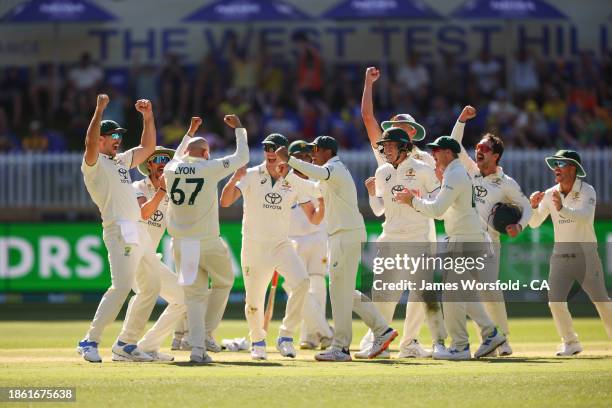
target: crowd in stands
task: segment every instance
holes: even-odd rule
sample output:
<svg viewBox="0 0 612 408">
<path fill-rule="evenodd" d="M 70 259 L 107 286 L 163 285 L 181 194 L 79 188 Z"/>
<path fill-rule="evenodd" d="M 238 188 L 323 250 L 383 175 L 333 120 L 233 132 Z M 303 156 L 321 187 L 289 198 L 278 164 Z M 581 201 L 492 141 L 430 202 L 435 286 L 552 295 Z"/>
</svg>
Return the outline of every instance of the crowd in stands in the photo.
<svg viewBox="0 0 612 408">
<path fill-rule="evenodd" d="M 366 64 L 335 64 L 325 61 L 305 35 L 297 34 L 293 39 L 296 51 L 294 58 L 284 62 L 272 57 L 266 48 L 241 50 L 235 37 L 222 55 L 205 55 L 196 66 L 185 66 L 176 55 L 168 54 L 160 66 L 134 60 L 122 75 L 84 54 L 74 66 L 64 68 L 48 62 L 27 69 L 15 67 L 0 68 L 0 151 L 64 152 L 82 150 L 84 137 L 95 103 L 95 95 L 101 91 L 110 95 L 110 103 L 104 117 L 114 119 L 128 129 L 125 145 L 137 143 L 141 127 L 139 114 L 132 107 L 137 98 L 153 100 L 158 133 L 158 144 L 175 147 L 182 137 L 193 113 L 205 118 L 201 135 L 208 139 L 214 150 L 233 144 L 233 133 L 222 123 L 223 114 L 238 114 L 249 131 L 251 145 L 257 145 L 267 133 L 279 132 L 291 139 L 302 138 L 309 140 L 321 134 L 334 135 L 347 150 L 365 148 L 367 144 L 360 113 L 360 102 Z M 403 64 L 378 64 L 383 76 L 375 85 L 375 113 L 380 122 L 395 113 L 409 113 L 425 126 L 430 138 L 449 133 L 461 108 L 468 103 L 478 108 L 479 114 L 466 130 L 466 143 L 474 143 L 484 131 L 491 131 L 501 136 L 507 146 L 527 148 L 554 148 L 558 146 L 594 149 L 612 145 L 612 51 L 602 57 L 584 53 L 574 60 L 540 60 L 524 49 L 517 53 L 508 71 L 502 62 L 484 51 L 473 61 L 461 61 L 448 54 L 440 61 L 424 63 L 416 54 L 409 55 Z"/>
</svg>

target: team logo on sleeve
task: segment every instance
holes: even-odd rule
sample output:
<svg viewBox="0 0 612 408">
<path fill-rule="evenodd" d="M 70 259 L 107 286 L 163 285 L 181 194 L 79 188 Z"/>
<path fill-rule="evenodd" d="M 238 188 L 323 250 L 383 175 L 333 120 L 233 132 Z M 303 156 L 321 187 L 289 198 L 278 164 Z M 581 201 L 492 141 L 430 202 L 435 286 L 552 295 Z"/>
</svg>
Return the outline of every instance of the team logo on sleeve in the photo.
<svg viewBox="0 0 612 408">
<path fill-rule="evenodd" d="M 225 168 L 229 168 L 230 162 L 228 159 L 226 159 L 222 161 L 223 167 Z"/>
<path fill-rule="evenodd" d="M 282 201 L 282 197 L 280 194 L 273 192 L 269 193 L 267 193 L 264 198 L 266 202 L 263 205 L 264 208 L 276 209 L 280 210 L 282 209 L 280 205 L 279 205 Z"/>
</svg>

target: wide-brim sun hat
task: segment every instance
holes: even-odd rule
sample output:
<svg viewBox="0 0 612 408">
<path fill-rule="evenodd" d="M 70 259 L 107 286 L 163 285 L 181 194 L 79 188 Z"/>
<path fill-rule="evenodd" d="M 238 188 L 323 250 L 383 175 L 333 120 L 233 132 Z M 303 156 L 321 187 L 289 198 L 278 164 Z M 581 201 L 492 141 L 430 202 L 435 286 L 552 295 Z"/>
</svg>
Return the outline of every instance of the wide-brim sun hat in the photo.
<svg viewBox="0 0 612 408">
<path fill-rule="evenodd" d="M 149 156 L 146 160 L 137 166 L 138 171 L 145 177 L 149 176 L 149 170 L 147 166 L 147 164 L 151 157 L 162 154 L 167 154 L 171 160 L 175 153 L 175 150 L 163 147 L 164 146 L 157 146 L 155 149 L 154 153 Z"/>
<path fill-rule="evenodd" d="M 420 141 L 424 139 L 426 135 L 425 129 L 422 125 L 415 121 L 411 115 L 407 114 L 397 114 L 392 119 L 382 122 L 381 127 L 384 131 L 399 124 L 404 123 L 409 125 L 413 127 L 416 131 L 416 133 L 412 139 L 414 141 Z"/>
<path fill-rule="evenodd" d="M 571 150 L 559 150 L 552 156 L 545 158 L 546 163 L 551 170 L 554 170 L 553 162 L 557 161 L 561 161 L 568 162 L 572 164 L 576 167 L 576 177 L 585 177 L 586 173 L 581 163 L 581 158 L 579 154 L 575 151 Z"/>
</svg>

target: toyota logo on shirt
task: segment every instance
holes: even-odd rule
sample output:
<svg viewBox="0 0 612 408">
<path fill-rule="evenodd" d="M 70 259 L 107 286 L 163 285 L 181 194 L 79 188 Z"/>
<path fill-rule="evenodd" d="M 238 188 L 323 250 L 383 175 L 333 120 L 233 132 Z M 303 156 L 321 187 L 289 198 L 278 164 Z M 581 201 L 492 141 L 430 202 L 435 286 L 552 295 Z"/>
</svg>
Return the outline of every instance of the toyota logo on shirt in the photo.
<svg viewBox="0 0 612 408">
<path fill-rule="evenodd" d="M 164 216 L 162 211 L 158 210 L 157 210 L 151 215 L 150 219 L 155 222 L 158 222 L 162 220 Z"/>
<path fill-rule="evenodd" d="M 270 204 L 277 205 L 275 204 L 280 204 L 282 201 L 282 197 L 280 194 L 276 193 L 267 193 L 265 196 L 265 201 Z"/>
<path fill-rule="evenodd" d="M 483 197 L 487 196 L 487 189 L 481 186 L 475 186 L 475 195 L 478 197 Z"/>
</svg>

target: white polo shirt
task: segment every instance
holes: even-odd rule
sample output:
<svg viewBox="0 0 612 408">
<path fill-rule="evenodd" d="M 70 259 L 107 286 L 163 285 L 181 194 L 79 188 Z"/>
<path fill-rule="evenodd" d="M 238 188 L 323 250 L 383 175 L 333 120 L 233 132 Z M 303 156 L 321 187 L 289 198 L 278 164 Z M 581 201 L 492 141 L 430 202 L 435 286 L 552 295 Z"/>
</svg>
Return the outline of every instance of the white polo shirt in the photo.
<svg viewBox="0 0 612 408">
<path fill-rule="evenodd" d="M 288 239 L 292 208 L 295 204 L 299 205 L 310 201 L 307 192 L 285 178 L 279 178 L 274 182 L 264 163 L 248 169 L 245 175 L 235 186 L 240 189 L 243 199 L 243 213 L 242 232 L 243 240 L 252 240 L 258 242 L 264 242 L 277 243 Z"/>
<path fill-rule="evenodd" d="M 383 231 L 386 235 L 399 239 L 417 242 L 436 242 L 435 225 L 433 219 L 418 212 L 413 208 L 404 204 L 397 202 L 394 193 L 401 191 L 405 188 L 418 191 L 421 197 L 427 198 L 438 193 L 440 186 L 433 168 L 421 161 L 415 159 L 410 155 L 395 168 L 391 164 L 386 163 L 377 168 L 375 175 L 376 192 L 375 197 L 370 197 L 370 204 L 374 212 L 378 216 L 385 214 L 385 220 L 383 224 Z"/>
<path fill-rule="evenodd" d="M 495 204 L 500 202 L 505 203 L 511 203 L 517 205 L 521 208 L 522 214 L 519 223 L 524 230 L 528 224 L 532 214 L 532 210 L 528 198 L 523 194 L 521 189 L 516 181 L 504 173 L 502 168 L 499 165 L 496 172 L 487 176 L 481 174 L 475 161 L 470 158 L 463 146 L 459 158 L 461 162 L 465 167 L 472 178 L 474 189 L 474 198 L 477 210 L 483 226 L 484 230 L 488 232 L 491 238 L 495 242 L 499 242 L 500 238 L 500 234 L 492 225 L 493 218 L 491 212 Z M 465 127 L 465 123 L 457 121 L 450 136 L 461 144 Z"/>
<path fill-rule="evenodd" d="M 236 150 L 234 154 L 217 159 L 207 160 L 185 155 L 185 150 L 190 138 L 186 136 L 177 149 L 173 158 L 164 168 L 164 174 L 166 178 L 167 194 L 169 198 L 168 219 L 168 231 L 171 236 L 177 238 L 188 238 L 201 240 L 219 237 L 220 233 L 218 211 L 218 182 L 226 177 L 242 166 L 248 163 L 249 153 L 247 142 L 247 134 L 245 128 L 237 128 L 235 132 L 236 136 Z"/>
<path fill-rule="evenodd" d="M 593 243 L 597 242 L 594 227 L 594 219 L 596 204 L 596 193 L 593 187 L 577 177 L 570 192 L 565 197 L 560 191 L 560 185 L 558 184 L 546 190 L 543 198 L 539 205 L 533 212 L 529 225 L 533 228 L 539 227 L 544 220 L 550 215 L 553 222 L 555 242 L 580 242 Z M 552 201 L 552 195 L 553 191 L 559 191 L 563 205 L 561 210 L 557 211 Z"/>
<path fill-rule="evenodd" d="M 365 226 L 361 213 L 359 213 L 356 187 L 353 179 L 350 173 L 346 167 L 336 155 L 326 162 L 323 166 L 316 165 L 302 161 L 293 157 L 289 157 L 288 164 L 308 177 L 312 180 L 320 180 L 319 187 L 323 196 L 326 208 L 325 214 L 325 218 L 328 228 L 328 234 L 333 235 L 340 232 L 356 231 L 361 234 L 361 239 L 365 241 L 366 237 Z"/>
<path fill-rule="evenodd" d="M 444 172 L 441 189 L 434 201 L 415 197 L 413 200 L 413 207 L 419 212 L 431 218 L 443 218 L 446 233 L 449 237 L 453 237 L 465 235 L 474 235 L 483 231 L 479 217 L 473 199 L 473 187 L 471 178 L 459 160 L 455 158 L 447 167 Z"/>
<path fill-rule="evenodd" d="M 167 226 L 167 212 L 169 200 L 167 194 L 160 202 L 156 211 L 146 220 L 139 220 L 147 226 L 147 229 L 151 237 L 152 244 L 157 248 L 163 236 Z M 137 199 L 143 197 L 148 201 L 152 199 L 156 192 L 156 189 L 153 185 L 149 177 L 143 179 L 132 183 Z"/>
<path fill-rule="evenodd" d="M 95 164 L 90 167 L 83 158 L 81 167 L 85 185 L 92 199 L 100 210 L 103 227 L 107 227 L 119 221 L 131 221 L 136 222 L 140 220 L 140 208 L 137 201 L 135 192 L 132 186 L 129 171 L 132 166 L 133 150 L 131 149 L 113 157 L 100 153 Z"/>
</svg>

